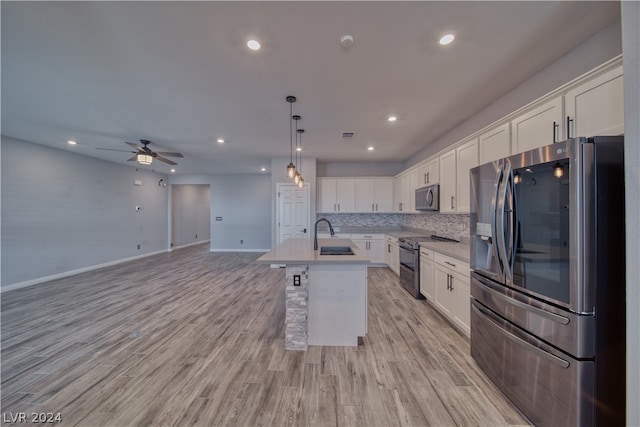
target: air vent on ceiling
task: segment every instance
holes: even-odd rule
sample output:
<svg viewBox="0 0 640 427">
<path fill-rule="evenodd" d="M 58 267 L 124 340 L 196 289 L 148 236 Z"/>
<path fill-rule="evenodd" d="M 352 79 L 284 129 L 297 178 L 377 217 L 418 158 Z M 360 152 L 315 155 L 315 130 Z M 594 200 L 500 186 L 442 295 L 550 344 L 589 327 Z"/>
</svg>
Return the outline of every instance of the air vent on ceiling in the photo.
<svg viewBox="0 0 640 427">
<path fill-rule="evenodd" d="M 355 139 L 355 134 L 357 134 L 353 131 L 343 131 L 341 135 L 341 138 L 345 140 L 351 140 Z"/>
</svg>

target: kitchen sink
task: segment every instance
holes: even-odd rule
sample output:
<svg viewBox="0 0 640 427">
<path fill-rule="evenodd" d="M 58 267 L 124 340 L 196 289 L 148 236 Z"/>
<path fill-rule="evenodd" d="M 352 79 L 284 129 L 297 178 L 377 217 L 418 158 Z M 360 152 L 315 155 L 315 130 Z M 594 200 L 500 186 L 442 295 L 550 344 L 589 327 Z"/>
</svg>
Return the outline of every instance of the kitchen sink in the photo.
<svg viewBox="0 0 640 427">
<path fill-rule="evenodd" d="M 320 255 L 354 255 L 354 253 L 349 246 L 322 246 L 320 249 Z"/>
</svg>

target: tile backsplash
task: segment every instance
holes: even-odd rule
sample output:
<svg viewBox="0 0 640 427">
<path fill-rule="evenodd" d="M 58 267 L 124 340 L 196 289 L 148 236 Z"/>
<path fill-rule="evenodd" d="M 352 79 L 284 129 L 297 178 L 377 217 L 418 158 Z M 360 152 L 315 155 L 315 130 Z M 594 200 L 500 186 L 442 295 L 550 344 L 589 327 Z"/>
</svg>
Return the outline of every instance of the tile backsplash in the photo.
<svg viewBox="0 0 640 427">
<path fill-rule="evenodd" d="M 421 213 L 419 214 L 318 214 L 317 218 L 326 218 L 335 226 L 357 226 L 380 227 L 407 227 L 421 229 L 435 232 L 440 235 L 453 238 L 468 237 L 469 229 L 469 214 L 459 214 L 455 215 L 434 213 Z"/>
</svg>

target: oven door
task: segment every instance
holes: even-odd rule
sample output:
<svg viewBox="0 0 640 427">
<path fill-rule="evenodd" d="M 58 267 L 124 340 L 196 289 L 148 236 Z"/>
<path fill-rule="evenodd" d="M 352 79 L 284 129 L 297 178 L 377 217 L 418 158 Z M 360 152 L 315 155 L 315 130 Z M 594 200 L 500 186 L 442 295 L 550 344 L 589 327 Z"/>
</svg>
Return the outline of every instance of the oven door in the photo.
<svg viewBox="0 0 640 427">
<path fill-rule="evenodd" d="M 400 266 L 400 284 L 415 298 L 420 298 L 421 296 L 419 289 L 419 261 L 418 257 L 419 251 L 417 250 L 410 249 L 400 246 L 399 250 Z"/>
</svg>

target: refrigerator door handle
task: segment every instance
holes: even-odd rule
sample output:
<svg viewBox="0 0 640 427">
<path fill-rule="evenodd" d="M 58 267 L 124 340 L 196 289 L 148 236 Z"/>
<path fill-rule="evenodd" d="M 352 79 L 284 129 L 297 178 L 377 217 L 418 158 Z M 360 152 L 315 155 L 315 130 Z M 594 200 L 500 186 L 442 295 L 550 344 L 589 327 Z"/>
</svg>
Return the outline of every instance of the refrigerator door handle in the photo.
<svg viewBox="0 0 640 427">
<path fill-rule="evenodd" d="M 511 280 L 511 272 L 508 267 L 508 258 L 506 248 L 504 223 L 505 215 L 505 206 L 508 181 L 508 177 L 511 171 L 511 164 L 507 161 L 506 165 L 503 167 L 501 183 L 497 196 L 496 205 L 495 233 L 494 238 L 495 236 L 498 253 L 498 257 L 502 272 L 506 277 L 508 284 Z"/>
<path fill-rule="evenodd" d="M 558 365 L 563 368 L 569 368 L 570 364 L 569 362 L 554 355 L 512 334 L 500 325 L 503 321 L 495 319 L 495 315 L 483 308 L 478 306 L 478 302 L 472 301 L 472 309 L 479 315 L 484 317 L 496 326 L 496 330 L 500 332 L 504 336 L 513 342 L 521 346 L 526 348 L 544 358 Z"/>
<path fill-rule="evenodd" d="M 492 200 L 491 223 L 491 231 L 493 242 L 491 250 L 496 257 L 498 262 L 498 266 L 500 269 L 500 274 L 504 277 L 504 268 L 503 264 L 497 245 L 498 240 L 497 213 L 499 202 L 498 204 L 498 199 L 503 178 L 504 166 L 500 164 L 500 168 L 497 175 L 495 185 L 495 192 L 494 196 Z"/>
<path fill-rule="evenodd" d="M 476 276 L 473 276 L 472 279 L 477 286 L 484 292 L 488 292 L 491 296 L 503 301 L 508 304 L 535 314 L 544 318 L 563 325 L 569 325 L 570 319 L 566 317 L 556 314 L 531 305 L 508 296 L 494 289 L 483 280 Z"/>
<path fill-rule="evenodd" d="M 508 237 L 505 243 L 505 252 L 504 252 L 507 275 L 510 280 L 513 278 L 513 270 L 515 261 L 517 232 L 518 231 L 516 211 L 515 187 L 513 175 L 513 170 L 510 163 L 508 161 L 504 181 L 505 181 L 504 200 L 506 211 L 508 213 L 507 228 Z"/>
</svg>

